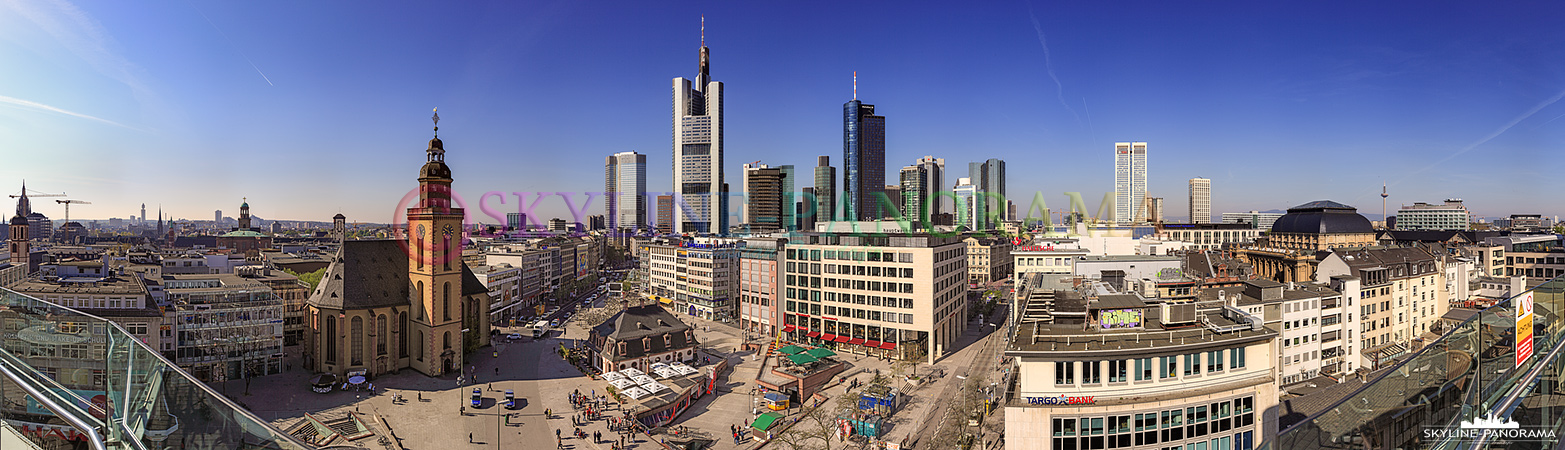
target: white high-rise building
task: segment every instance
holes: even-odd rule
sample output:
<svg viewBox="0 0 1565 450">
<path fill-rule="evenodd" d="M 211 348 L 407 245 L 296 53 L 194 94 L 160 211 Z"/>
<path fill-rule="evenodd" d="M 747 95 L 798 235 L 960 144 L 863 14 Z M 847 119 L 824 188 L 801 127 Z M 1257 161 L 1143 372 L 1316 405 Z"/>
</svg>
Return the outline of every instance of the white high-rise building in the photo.
<svg viewBox="0 0 1565 450">
<path fill-rule="evenodd" d="M 699 73 L 695 81 L 680 77 L 673 78 L 673 191 L 676 195 L 673 210 L 673 228 L 675 233 L 726 233 L 728 226 L 726 186 L 723 174 L 723 105 L 722 100 L 723 84 L 709 79 L 709 48 L 704 46 L 704 37 L 700 50 Z"/>
<path fill-rule="evenodd" d="M 960 177 L 953 189 L 955 207 L 953 225 L 960 227 L 966 226 L 968 230 L 980 230 L 981 222 L 982 203 L 978 193 L 978 188 L 972 182 L 970 177 Z"/>
<path fill-rule="evenodd" d="M 1395 216 L 1395 228 L 1399 230 L 1466 230 L 1470 228 L 1471 214 L 1465 207 L 1461 199 L 1448 199 L 1442 204 L 1432 204 L 1420 202 L 1410 206 L 1402 206 Z"/>
<path fill-rule="evenodd" d="M 1118 223 L 1134 223 L 1147 221 L 1145 202 L 1147 187 L 1147 171 L 1146 162 L 1147 142 L 1120 142 L 1115 144 L 1115 174 L 1114 211 L 1113 222 Z"/>
<path fill-rule="evenodd" d="M 1189 205 L 1190 223 L 1211 223 L 1211 188 L 1210 179 L 1198 178 L 1189 179 Z"/>
<path fill-rule="evenodd" d="M 605 171 L 605 200 L 607 228 L 613 230 L 626 228 L 639 229 L 647 225 L 646 172 L 646 156 L 632 151 L 617 153 L 606 158 Z"/>
</svg>

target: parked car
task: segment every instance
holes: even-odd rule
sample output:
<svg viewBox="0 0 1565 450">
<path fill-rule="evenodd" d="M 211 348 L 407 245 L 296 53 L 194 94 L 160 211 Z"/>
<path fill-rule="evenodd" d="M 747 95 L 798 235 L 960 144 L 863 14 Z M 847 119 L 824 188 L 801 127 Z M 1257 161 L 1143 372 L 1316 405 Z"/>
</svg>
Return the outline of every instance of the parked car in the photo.
<svg viewBox="0 0 1565 450">
<path fill-rule="evenodd" d="M 481 388 L 474 388 L 472 392 L 471 399 L 471 403 L 473 407 L 480 407 L 482 403 L 482 392 Z"/>
<path fill-rule="evenodd" d="M 523 335 L 516 333 L 511 333 L 506 335 L 506 339 L 509 341 L 515 341 L 523 339 Z"/>
</svg>

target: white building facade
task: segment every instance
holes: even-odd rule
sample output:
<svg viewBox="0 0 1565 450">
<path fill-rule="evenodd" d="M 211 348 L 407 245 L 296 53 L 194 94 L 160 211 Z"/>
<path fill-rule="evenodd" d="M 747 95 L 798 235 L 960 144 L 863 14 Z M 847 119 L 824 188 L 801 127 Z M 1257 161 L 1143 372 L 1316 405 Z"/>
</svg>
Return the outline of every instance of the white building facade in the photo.
<svg viewBox="0 0 1565 450">
<path fill-rule="evenodd" d="M 1147 220 L 1147 212 L 1144 207 L 1147 187 L 1147 142 L 1120 142 L 1115 144 L 1115 172 L 1114 211 L 1113 222 L 1122 224 L 1143 222 Z"/>
<path fill-rule="evenodd" d="M 723 84 L 709 79 L 709 49 L 703 44 L 700 51 L 700 71 L 695 81 L 680 77 L 673 78 L 673 189 L 676 205 L 672 208 L 674 233 L 726 233 L 728 224 L 726 187 L 723 172 Z"/>
</svg>

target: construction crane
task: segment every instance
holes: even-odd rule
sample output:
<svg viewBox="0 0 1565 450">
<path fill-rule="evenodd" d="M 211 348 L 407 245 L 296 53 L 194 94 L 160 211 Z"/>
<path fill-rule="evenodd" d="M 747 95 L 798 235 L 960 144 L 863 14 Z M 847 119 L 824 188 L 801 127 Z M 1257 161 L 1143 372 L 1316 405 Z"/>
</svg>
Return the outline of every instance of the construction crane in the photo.
<svg viewBox="0 0 1565 450">
<path fill-rule="evenodd" d="M 55 200 L 57 203 L 65 205 L 65 223 L 61 230 L 67 234 L 61 241 L 67 244 L 71 243 L 69 235 L 70 226 L 69 215 L 69 206 L 74 203 L 77 204 L 91 204 L 91 202 L 80 200 L 67 199 L 63 200 Z"/>
<path fill-rule="evenodd" d="M 31 197 L 64 197 L 67 195 L 64 193 L 55 194 L 41 193 L 36 193 L 28 194 L 24 183 L 22 193 L 21 195 L 9 195 L 10 198 Z"/>
</svg>

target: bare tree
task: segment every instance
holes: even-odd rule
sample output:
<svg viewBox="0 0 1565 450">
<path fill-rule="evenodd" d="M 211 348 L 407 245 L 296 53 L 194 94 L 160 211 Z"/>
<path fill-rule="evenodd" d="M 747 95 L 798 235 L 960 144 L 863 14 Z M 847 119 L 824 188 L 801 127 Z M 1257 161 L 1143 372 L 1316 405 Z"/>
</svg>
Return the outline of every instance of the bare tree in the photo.
<svg viewBox="0 0 1565 450">
<path fill-rule="evenodd" d="M 976 412 L 981 410 L 984 398 L 978 377 L 969 377 L 960 386 L 954 398 L 948 400 L 947 406 L 949 414 L 945 414 L 946 420 L 936 425 L 936 431 L 925 448 L 935 448 L 939 449 L 956 448 L 963 435 L 967 432 L 969 418 Z"/>
<path fill-rule="evenodd" d="M 788 428 L 776 436 L 773 441 L 781 448 L 791 450 L 830 450 L 841 446 L 834 447 L 837 437 L 835 408 L 824 406 L 823 407 L 807 408 L 797 416 L 781 419 L 790 421 L 797 420 Z"/>
</svg>

